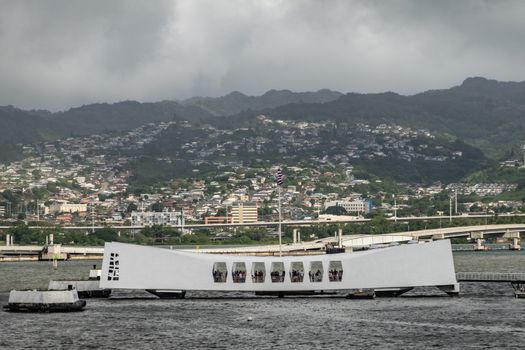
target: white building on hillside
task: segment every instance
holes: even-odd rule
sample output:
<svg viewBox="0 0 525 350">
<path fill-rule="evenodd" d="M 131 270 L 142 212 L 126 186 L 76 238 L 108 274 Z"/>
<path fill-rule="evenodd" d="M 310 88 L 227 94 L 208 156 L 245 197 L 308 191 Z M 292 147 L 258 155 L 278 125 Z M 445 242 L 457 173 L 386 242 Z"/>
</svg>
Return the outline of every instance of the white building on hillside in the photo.
<svg viewBox="0 0 525 350">
<path fill-rule="evenodd" d="M 82 213 L 87 212 L 87 204 L 73 203 L 61 202 L 58 202 L 51 204 L 49 208 L 49 214 L 64 213 Z"/>
<path fill-rule="evenodd" d="M 363 213 L 365 214 L 371 211 L 371 202 L 367 200 L 362 199 L 348 198 L 342 198 L 344 199 L 333 200 L 324 202 L 324 206 L 325 210 L 330 207 L 339 206 L 345 209 L 349 213 Z"/>
<path fill-rule="evenodd" d="M 133 226 L 149 226 L 156 225 L 177 226 L 184 225 L 184 219 L 181 212 L 166 211 L 158 212 L 141 212 L 133 211 L 131 215 L 131 222 Z"/>
</svg>

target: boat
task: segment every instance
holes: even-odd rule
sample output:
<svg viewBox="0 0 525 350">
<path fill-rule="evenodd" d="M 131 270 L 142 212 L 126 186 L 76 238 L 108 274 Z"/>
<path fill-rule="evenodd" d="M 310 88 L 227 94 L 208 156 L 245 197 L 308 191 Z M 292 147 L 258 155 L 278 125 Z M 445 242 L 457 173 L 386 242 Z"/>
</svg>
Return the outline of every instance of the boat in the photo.
<svg viewBox="0 0 525 350">
<path fill-rule="evenodd" d="M 331 292 L 354 290 L 408 290 L 415 287 L 436 286 L 450 295 L 458 295 L 459 289 L 453 262 L 450 240 L 439 240 L 418 244 L 407 244 L 353 252 L 334 254 L 294 256 L 266 256 L 218 254 L 184 250 L 176 250 L 114 242 L 109 242 L 105 245 L 100 284 L 100 288 L 117 289 L 164 290 L 177 292 L 194 291 L 254 292 L 258 294 L 272 293 L 277 296 L 324 291 Z"/>
<path fill-rule="evenodd" d="M 6 311 L 17 312 L 65 312 L 82 311 L 86 305 L 86 301 L 79 298 L 76 290 L 62 291 L 36 291 L 38 290 L 20 291 L 14 290 L 10 292 L 8 304 L 3 306 Z"/>
<path fill-rule="evenodd" d="M 376 295 L 375 290 L 373 289 L 360 289 L 352 291 L 345 297 L 348 299 L 375 299 Z"/>
</svg>

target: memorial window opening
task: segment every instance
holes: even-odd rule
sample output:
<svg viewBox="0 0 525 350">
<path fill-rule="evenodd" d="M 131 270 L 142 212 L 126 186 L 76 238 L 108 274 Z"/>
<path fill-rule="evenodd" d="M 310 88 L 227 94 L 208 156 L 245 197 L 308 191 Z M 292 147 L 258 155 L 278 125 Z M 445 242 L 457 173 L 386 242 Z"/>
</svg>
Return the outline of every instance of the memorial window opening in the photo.
<svg viewBox="0 0 525 350">
<path fill-rule="evenodd" d="M 243 262 L 234 262 L 232 268 L 232 274 L 233 282 L 236 283 L 245 283 L 246 279 L 246 264 Z"/>
<path fill-rule="evenodd" d="M 310 282 L 322 282 L 323 274 L 323 266 L 321 261 L 313 261 L 310 263 L 310 267 L 309 276 Z"/>
<path fill-rule="evenodd" d="M 280 283 L 284 282 L 285 276 L 285 272 L 284 263 L 282 262 L 272 262 L 271 267 L 271 274 L 270 272 L 271 277 L 271 281 L 274 283 Z"/>
<path fill-rule="evenodd" d="M 294 283 L 303 282 L 304 278 L 304 267 L 303 262 L 292 262 L 290 265 L 290 272 L 289 270 L 290 278 L 291 282 Z"/>
<path fill-rule="evenodd" d="M 252 265 L 252 272 L 251 270 L 252 276 L 252 282 L 255 283 L 264 283 L 266 270 L 265 272 L 265 264 L 262 262 L 253 262 Z"/>
<path fill-rule="evenodd" d="M 331 282 L 340 282 L 342 281 L 343 271 L 342 262 L 340 261 L 330 261 L 329 264 L 329 269 L 328 274 L 330 283 Z"/>
<path fill-rule="evenodd" d="M 225 283 L 227 279 L 227 267 L 225 262 L 215 262 L 213 266 L 212 274 L 213 276 L 214 282 L 219 283 Z"/>
</svg>

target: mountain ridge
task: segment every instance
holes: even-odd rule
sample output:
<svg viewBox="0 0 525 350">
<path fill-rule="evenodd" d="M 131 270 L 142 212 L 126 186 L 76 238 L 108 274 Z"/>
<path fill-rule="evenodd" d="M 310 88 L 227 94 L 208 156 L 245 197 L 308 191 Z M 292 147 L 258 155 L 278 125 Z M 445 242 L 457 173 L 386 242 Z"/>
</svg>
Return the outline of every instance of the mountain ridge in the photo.
<svg viewBox="0 0 525 350">
<path fill-rule="evenodd" d="M 525 139 L 525 82 L 504 82 L 478 77 L 466 78 L 460 85 L 445 89 L 430 90 L 412 95 L 403 95 L 393 92 L 372 93 L 345 93 L 324 89 L 313 92 L 293 92 L 289 90 L 270 90 L 259 96 L 249 96 L 237 91 L 218 98 L 196 97 L 181 101 L 172 100 L 153 102 L 124 101 L 113 103 L 99 103 L 89 104 L 54 113 L 44 110 L 25 111 L 12 106 L 0 106 L 0 145 L 9 150 L 8 156 L 0 154 L 0 160 L 13 159 L 13 151 L 18 143 L 31 143 L 55 139 L 59 137 L 78 136 L 104 132 L 115 132 L 128 131 L 146 123 L 181 119 L 228 124 L 242 123 L 260 114 L 264 114 L 276 119 L 332 120 L 341 122 L 390 123 L 424 128 L 461 139 L 472 145 L 481 149 L 492 158 L 499 158 L 506 152 L 519 146 Z"/>
</svg>

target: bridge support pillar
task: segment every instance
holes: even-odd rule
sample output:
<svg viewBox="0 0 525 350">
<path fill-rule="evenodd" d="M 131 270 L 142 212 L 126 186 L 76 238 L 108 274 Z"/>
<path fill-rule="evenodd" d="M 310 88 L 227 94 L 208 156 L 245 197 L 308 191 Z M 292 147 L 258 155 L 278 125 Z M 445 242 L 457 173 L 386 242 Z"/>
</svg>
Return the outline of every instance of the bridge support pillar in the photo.
<svg viewBox="0 0 525 350">
<path fill-rule="evenodd" d="M 440 233 L 441 234 L 435 234 L 432 236 L 432 240 L 440 240 L 444 239 L 444 234 Z"/>
<path fill-rule="evenodd" d="M 6 246 L 10 246 L 11 241 L 10 234 L 6 234 L 5 239 L 5 244 Z"/>
<path fill-rule="evenodd" d="M 474 251 L 484 251 L 488 250 L 488 247 L 484 245 L 485 240 L 481 238 L 477 238 L 474 247 Z"/>
<path fill-rule="evenodd" d="M 343 248 L 342 237 L 342 231 L 341 227 L 338 231 L 338 248 Z"/>
<path fill-rule="evenodd" d="M 44 248 L 40 254 L 40 260 L 67 260 L 68 258 L 68 254 L 61 252 L 61 244 L 50 244 Z"/>
<path fill-rule="evenodd" d="M 520 239 L 520 233 L 519 231 L 515 231 L 507 230 L 503 236 L 503 238 L 509 239 L 513 241 L 512 242 L 509 246 L 509 249 L 512 250 L 521 250 Z"/>
<path fill-rule="evenodd" d="M 293 242 L 294 244 L 301 243 L 301 239 L 300 232 L 298 229 L 293 229 Z"/>
</svg>

